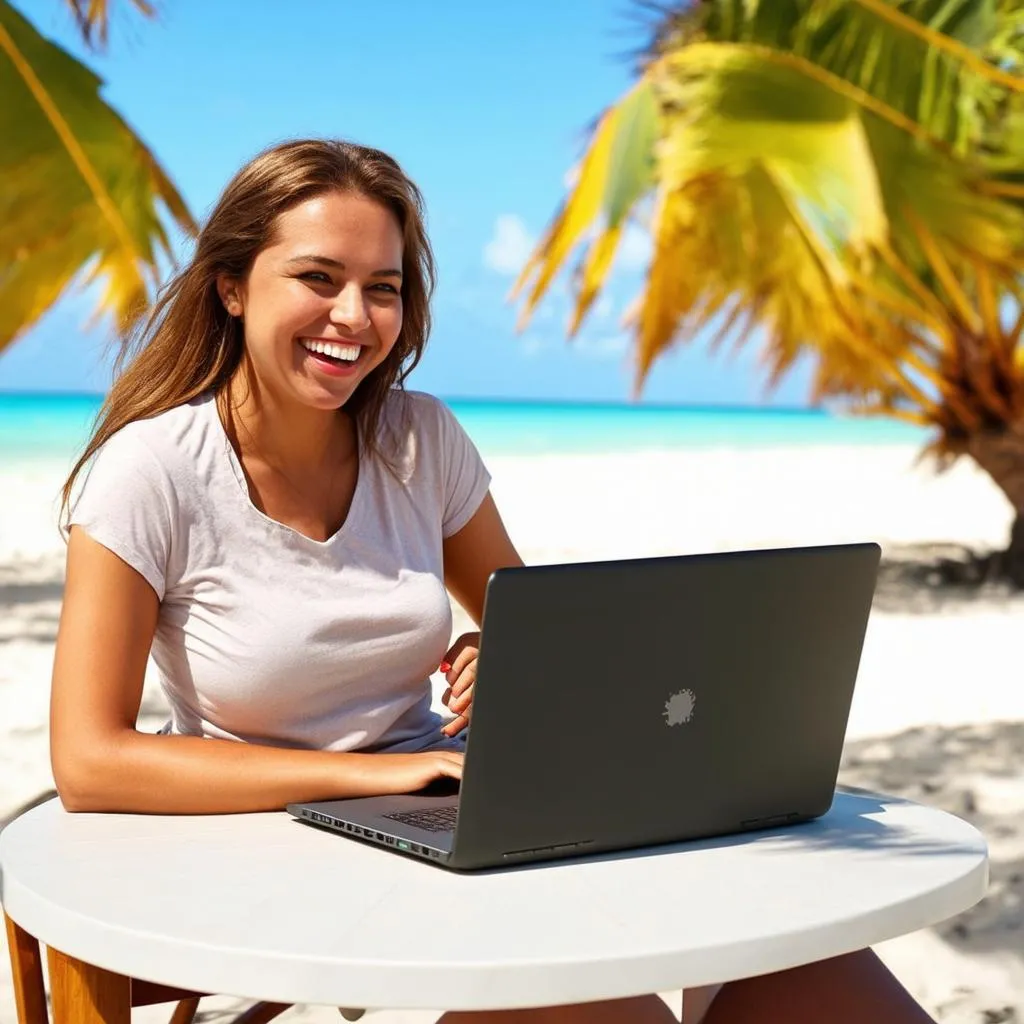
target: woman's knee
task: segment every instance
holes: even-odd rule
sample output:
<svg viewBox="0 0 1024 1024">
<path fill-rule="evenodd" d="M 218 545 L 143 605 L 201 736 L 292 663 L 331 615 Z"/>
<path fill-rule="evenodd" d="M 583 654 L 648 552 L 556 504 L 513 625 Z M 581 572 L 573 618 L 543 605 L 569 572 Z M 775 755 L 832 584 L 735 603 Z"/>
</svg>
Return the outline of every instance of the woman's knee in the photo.
<svg viewBox="0 0 1024 1024">
<path fill-rule="evenodd" d="M 484 1011 L 449 1011 L 441 1017 L 438 1024 L 678 1024 L 676 1017 L 659 996 L 651 995 L 598 1002 L 524 1009 Z"/>
<path fill-rule="evenodd" d="M 865 949 L 773 973 L 732 982 L 724 986 L 708 1013 L 707 1024 L 718 1022 L 772 1024 L 798 1024 L 827 1020 L 834 1024 L 924 1024 L 933 1021 L 870 949 Z"/>
</svg>

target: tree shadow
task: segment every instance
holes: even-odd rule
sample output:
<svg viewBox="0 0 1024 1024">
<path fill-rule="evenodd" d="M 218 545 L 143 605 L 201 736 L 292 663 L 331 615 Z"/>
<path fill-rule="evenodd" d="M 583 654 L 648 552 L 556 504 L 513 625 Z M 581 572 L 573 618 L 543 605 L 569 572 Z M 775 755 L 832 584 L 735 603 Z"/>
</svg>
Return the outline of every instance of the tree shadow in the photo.
<svg viewBox="0 0 1024 1024">
<path fill-rule="evenodd" d="M 56 639 L 61 605 L 64 593 L 64 563 L 56 559 L 46 558 L 22 561 L 0 566 L 0 645 L 18 640 L 52 644 Z"/>
<path fill-rule="evenodd" d="M 986 896 L 972 908 L 934 927 L 934 932 L 952 946 L 966 953 L 1008 953 L 1024 960 L 1024 792 L 1024 779 L 1021 774 L 1021 752 L 1024 748 L 1024 722 L 1005 722 L 947 728 L 933 727 L 917 728 L 889 737 L 851 742 L 845 746 L 840 773 L 840 783 L 863 787 L 943 809 L 973 824 L 988 840 L 990 856 L 990 884 Z"/>
<path fill-rule="evenodd" d="M 951 543 L 930 543 L 926 544 L 887 545 L 880 565 L 873 607 L 879 611 L 920 614 L 931 614 L 965 608 L 980 602 L 1018 600 L 1024 608 L 1024 592 L 1007 577 L 1004 553 L 997 551 L 976 551 L 963 545 Z"/>
</svg>

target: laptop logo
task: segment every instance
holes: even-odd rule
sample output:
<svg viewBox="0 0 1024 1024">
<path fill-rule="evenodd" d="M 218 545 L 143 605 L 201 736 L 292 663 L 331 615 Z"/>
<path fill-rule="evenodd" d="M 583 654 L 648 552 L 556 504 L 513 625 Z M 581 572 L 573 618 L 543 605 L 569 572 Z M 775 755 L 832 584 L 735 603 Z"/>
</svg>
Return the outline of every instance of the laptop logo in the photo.
<svg viewBox="0 0 1024 1024">
<path fill-rule="evenodd" d="M 695 705 L 695 695 L 691 689 L 683 689 L 672 695 L 666 701 L 664 707 L 664 717 L 667 725 L 672 727 L 688 723 L 692 719 Z"/>
</svg>

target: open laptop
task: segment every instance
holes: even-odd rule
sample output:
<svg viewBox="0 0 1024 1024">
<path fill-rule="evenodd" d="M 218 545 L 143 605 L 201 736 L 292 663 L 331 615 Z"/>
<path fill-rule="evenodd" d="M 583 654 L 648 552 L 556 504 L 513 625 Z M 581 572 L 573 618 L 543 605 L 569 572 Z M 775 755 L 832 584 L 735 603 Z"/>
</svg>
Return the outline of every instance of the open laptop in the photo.
<svg viewBox="0 0 1024 1024">
<path fill-rule="evenodd" d="M 830 809 L 879 563 L 879 545 L 868 543 L 501 569 L 488 582 L 474 702 L 460 789 L 446 794 L 436 786 L 416 794 L 292 804 L 287 809 L 298 819 L 454 869 L 479 869 L 638 847 L 801 822 Z"/>
</svg>

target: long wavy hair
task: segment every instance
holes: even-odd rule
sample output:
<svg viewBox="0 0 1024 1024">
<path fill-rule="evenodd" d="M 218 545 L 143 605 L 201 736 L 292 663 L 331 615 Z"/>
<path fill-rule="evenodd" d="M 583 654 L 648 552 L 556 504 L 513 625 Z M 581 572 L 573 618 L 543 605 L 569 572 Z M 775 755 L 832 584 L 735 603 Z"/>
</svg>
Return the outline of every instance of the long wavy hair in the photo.
<svg viewBox="0 0 1024 1024">
<path fill-rule="evenodd" d="M 400 388 L 422 356 L 430 330 L 430 300 L 436 281 L 434 257 L 425 231 L 423 196 L 394 159 L 378 150 L 344 141 L 312 139 L 286 142 L 265 150 L 240 170 L 227 186 L 198 237 L 192 261 L 165 286 L 154 305 L 122 346 L 114 365 L 115 379 L 99 412 L 90 440 L 62 488 L 62 516 L 66 515 L 77 476 L 100 447 L 126 424 L 160 414 L 211 390 L 218 395 L 228 386 L 243 358 L 244 339 L 242 322 L 227 313 L 216 290 L 218 274 L 240 279 L 247 275 L 257 254 L 272 241 L 278 216 L 300 203 L 332 191 L 355 193 L 379 202 L 395 215 L 403 235 L 403 324 L 390 355 L 361 382 L 344 407 L 357 421 L 362 446 L 371 455 L 384 456 L 377 431 L 388 391 Z"/>
</svg>

